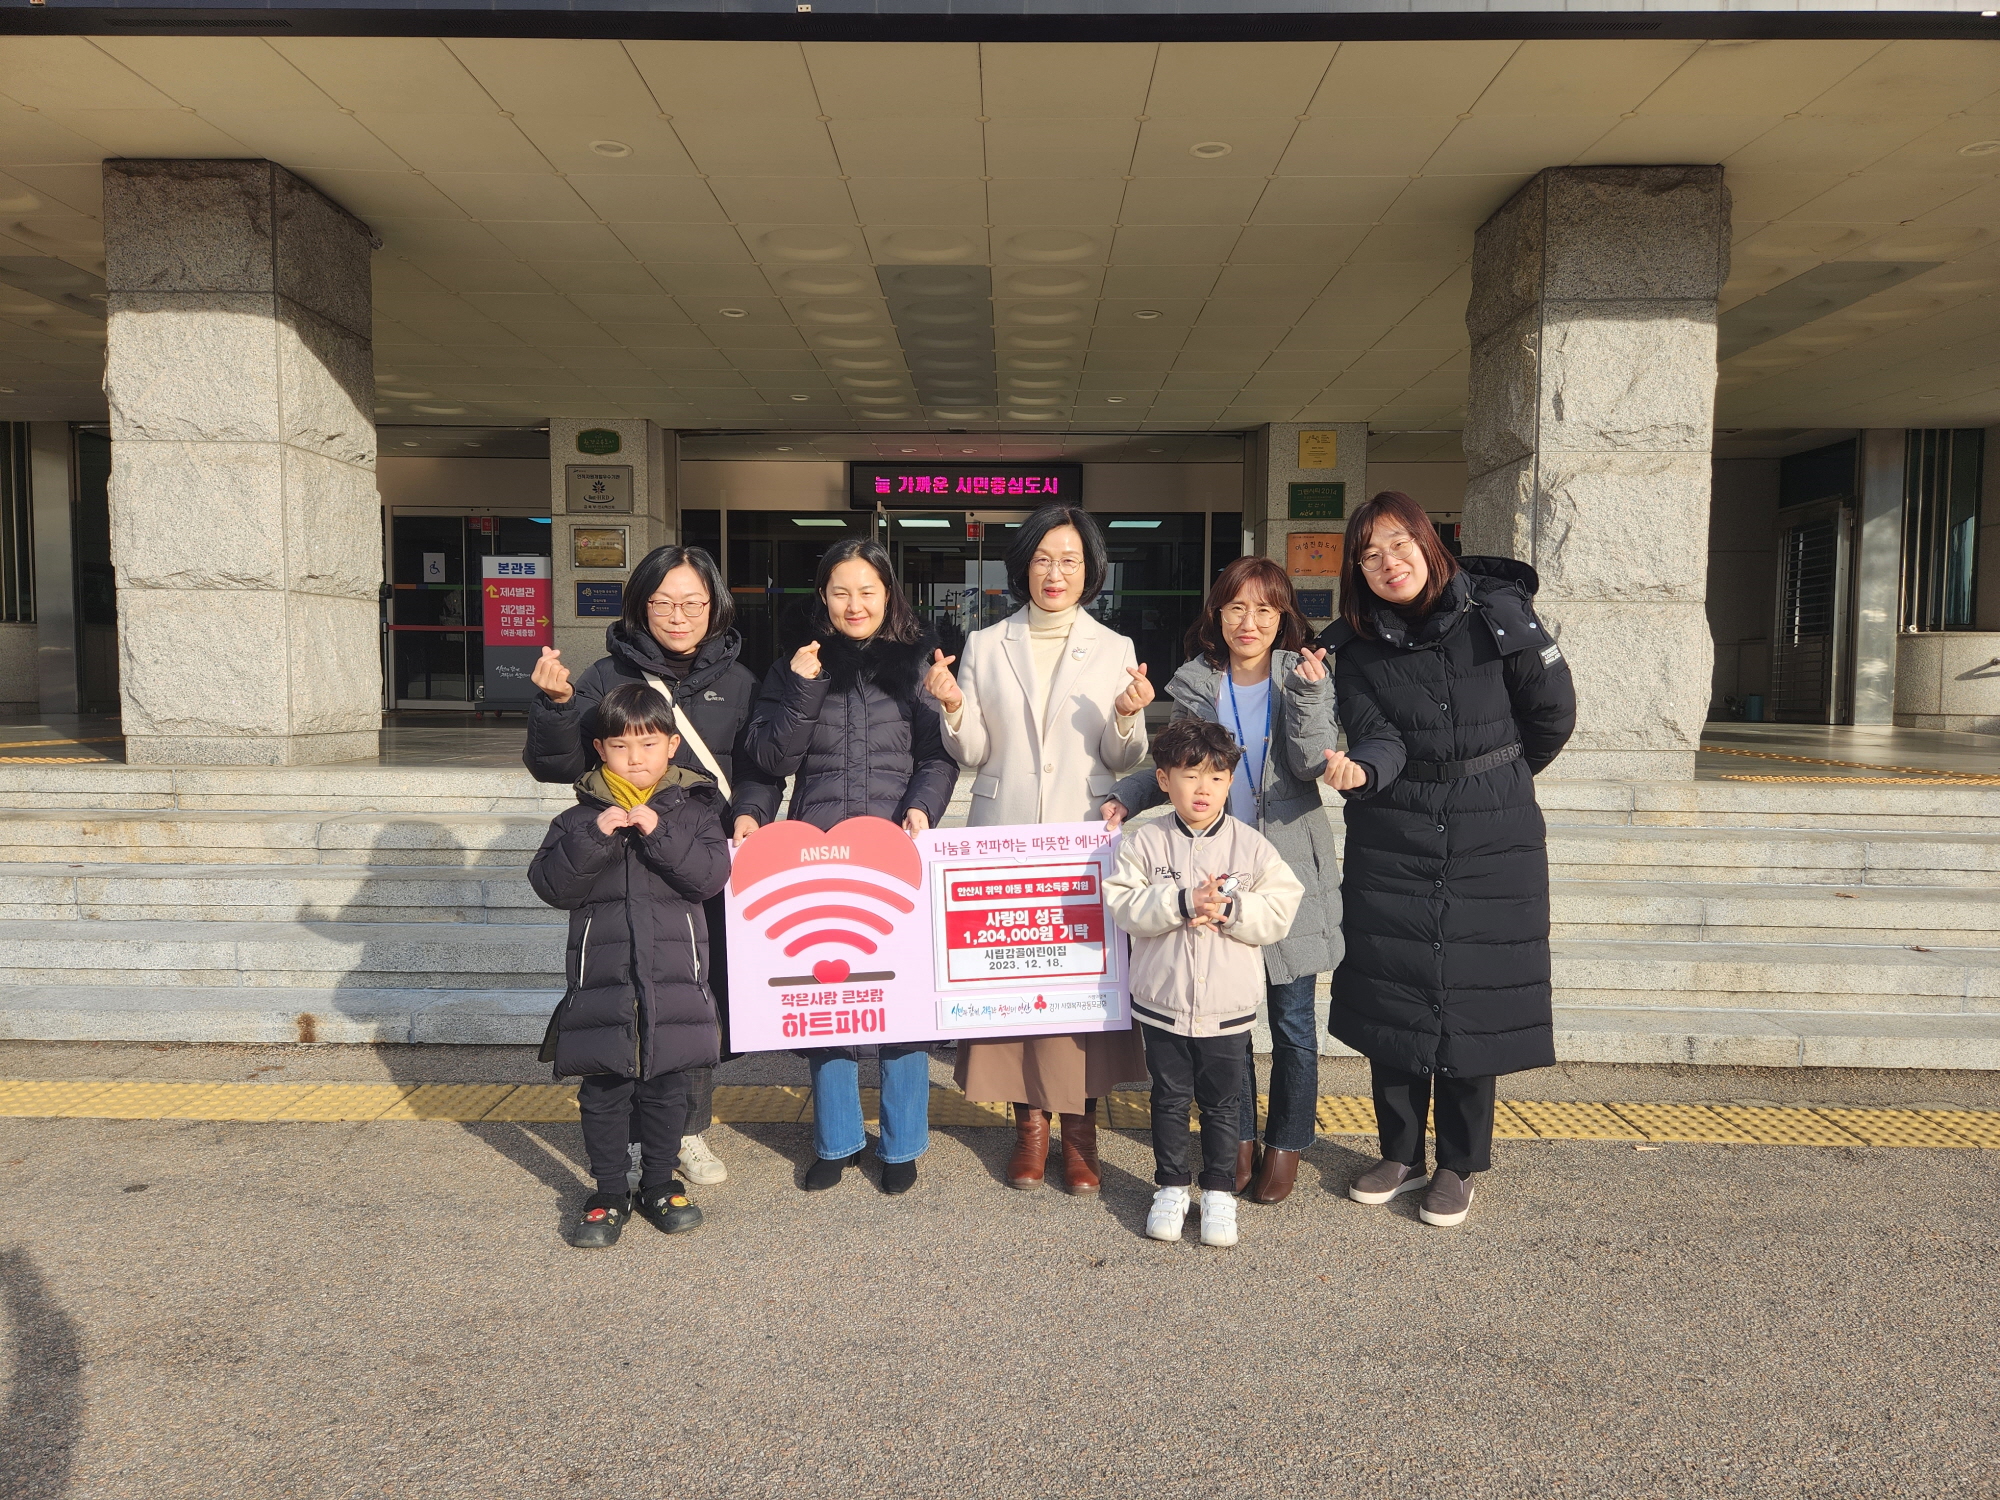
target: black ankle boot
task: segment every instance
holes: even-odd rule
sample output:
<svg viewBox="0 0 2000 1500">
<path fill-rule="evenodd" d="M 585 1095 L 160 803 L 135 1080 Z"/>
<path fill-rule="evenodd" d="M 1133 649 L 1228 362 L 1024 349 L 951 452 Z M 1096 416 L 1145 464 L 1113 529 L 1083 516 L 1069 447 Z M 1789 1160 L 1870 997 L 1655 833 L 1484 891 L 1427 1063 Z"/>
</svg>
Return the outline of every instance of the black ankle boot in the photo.
<svg viewBox="0 0 2000 1500">
<path fill-rule="evenodd" d="M 810 1192 L 825 1191 L 838 1185 L 847 1166 L 860 1164 L 860 1152 L 849 1157 L 833 1159 L 816 1159 L 806 1172 L 803 1184 L 803 1189 Z"/>
</svg>

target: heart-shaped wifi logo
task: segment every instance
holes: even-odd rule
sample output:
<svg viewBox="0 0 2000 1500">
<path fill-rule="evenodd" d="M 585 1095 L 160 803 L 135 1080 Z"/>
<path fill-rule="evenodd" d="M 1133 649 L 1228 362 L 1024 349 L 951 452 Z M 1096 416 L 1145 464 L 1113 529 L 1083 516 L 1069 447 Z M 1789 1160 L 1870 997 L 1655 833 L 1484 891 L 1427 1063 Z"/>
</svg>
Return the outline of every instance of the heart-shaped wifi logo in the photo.
<svg viewBox="0 0 2000 1500">
<path fill-rule="evenodd" d="M 916 910 L 912 895 L 922 889 L 922 862 L 914 843 L 898 826 L 884 819 L 863 817 L 845 820 L 826 832 L 800 821 L 778 821 L 755 832 L 737 851 L 730 881 L 731 892 L 747 899 L 740 914 L 810 973 L 774 977 L 773 984 L 833 984 L 893 979 L 893 971 L 855 971 L 849 954 L 872 957 L 898 920 Z M 830 948 L 847 951 L 818 957 Z"/>
</svg>

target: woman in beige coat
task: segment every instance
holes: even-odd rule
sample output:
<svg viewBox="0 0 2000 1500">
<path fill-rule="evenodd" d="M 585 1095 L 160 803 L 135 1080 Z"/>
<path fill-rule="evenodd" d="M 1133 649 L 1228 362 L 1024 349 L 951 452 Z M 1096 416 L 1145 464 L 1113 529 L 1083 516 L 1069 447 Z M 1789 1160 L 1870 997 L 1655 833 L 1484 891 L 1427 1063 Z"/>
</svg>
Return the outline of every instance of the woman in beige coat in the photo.
<svg viewBox="0 0 2000 1500">
<path fill-rule="evenodd" d="M 970 635 L 956 679 L 948 668 L 955 659 L 937 655 L 925 686 L 942 706 L 945 747 L 975 776 L 968 826 L 1100 821 L 1099 808 L 1118 779 L 1142 760 L 1148 743 L 1142 713 L 1155 694 L 1129 640 L 1083 612 L 1104 584 L 1109 562 L 1098 526 L 1078 507 L 1045 506 L 1023 523 L 1007 557 L 1009 588 L 1025 607 L 1006 620 Z M 1148 1077 L 1139 1035 L 1129 1030 L 962 1042 L 955 1076 L 970 1100 L 1014 1104 L 1018 1143 L 1007 1172 L 1011 1186 L 1026 1189 L 1042 1185 L 1050 1142 L 1050 1114 L 1061 1116 L 1065 1184 L 1071 1193 L 1095 1193 L 1099 1188 L 1094 1101 L 1116 1084 Z"/>
</svg>

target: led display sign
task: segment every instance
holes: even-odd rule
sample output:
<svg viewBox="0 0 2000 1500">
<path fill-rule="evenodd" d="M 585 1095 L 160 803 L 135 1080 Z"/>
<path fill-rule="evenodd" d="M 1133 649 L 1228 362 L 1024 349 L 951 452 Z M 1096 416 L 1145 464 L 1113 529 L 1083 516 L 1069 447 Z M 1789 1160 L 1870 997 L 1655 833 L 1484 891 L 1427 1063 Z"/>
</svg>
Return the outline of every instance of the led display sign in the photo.
<svg viewBox="0 0 2000 1500">
<path fill-rule="evenodd" d="M 1082 465 L 1075 463 L 949 463 L 849 464 L 850 506 L 857 509 L 873 509 L 878 505 L 888 509 L 1031 509 L 1054 502 L 1082 505 Z"/>
</svg>

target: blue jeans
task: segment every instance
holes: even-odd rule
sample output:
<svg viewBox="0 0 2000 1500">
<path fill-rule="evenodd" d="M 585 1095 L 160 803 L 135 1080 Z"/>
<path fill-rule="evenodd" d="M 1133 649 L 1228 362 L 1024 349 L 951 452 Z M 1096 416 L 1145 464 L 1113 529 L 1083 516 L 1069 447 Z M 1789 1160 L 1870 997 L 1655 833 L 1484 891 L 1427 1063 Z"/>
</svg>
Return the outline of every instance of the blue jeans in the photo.
<svg viewBox="0 0 2000 1500">
<path fill-rule="evenodd" d="M 881 1046 L 879 1052 L 881 1092 L 879 1157 L 885 1164 L 912 1161 L 927 1150 L 929 1092 L 928 1046 L 922 1044 Z M 814 1148 L 821 1160 L 841 1160 L 859 1153 L 866 1144 L 858 1081 L 858 1058 L 847 1049 L 814 1049 L 806 1052 L 813 1095 Z"/>
<path fill-rule="evenodd" d="M 1314 994 L 1317 976 L 1307 975 L 1283 984 L 1267 984 L 1267 1006 L 1273 1045 L 1264 1145 L 1275 1149 L 1302 1151 L 1314 1142 L 1316 1131 L 1318 1068 L 1317 1031 L 1314 1014 Z M 1245 1039 L 1246 1081 L 1240 1116 L 1240 1139 L 1254 1141 L 1256 1098 L 1254 1058 L 1250 1038 Z"/>
</svg>

